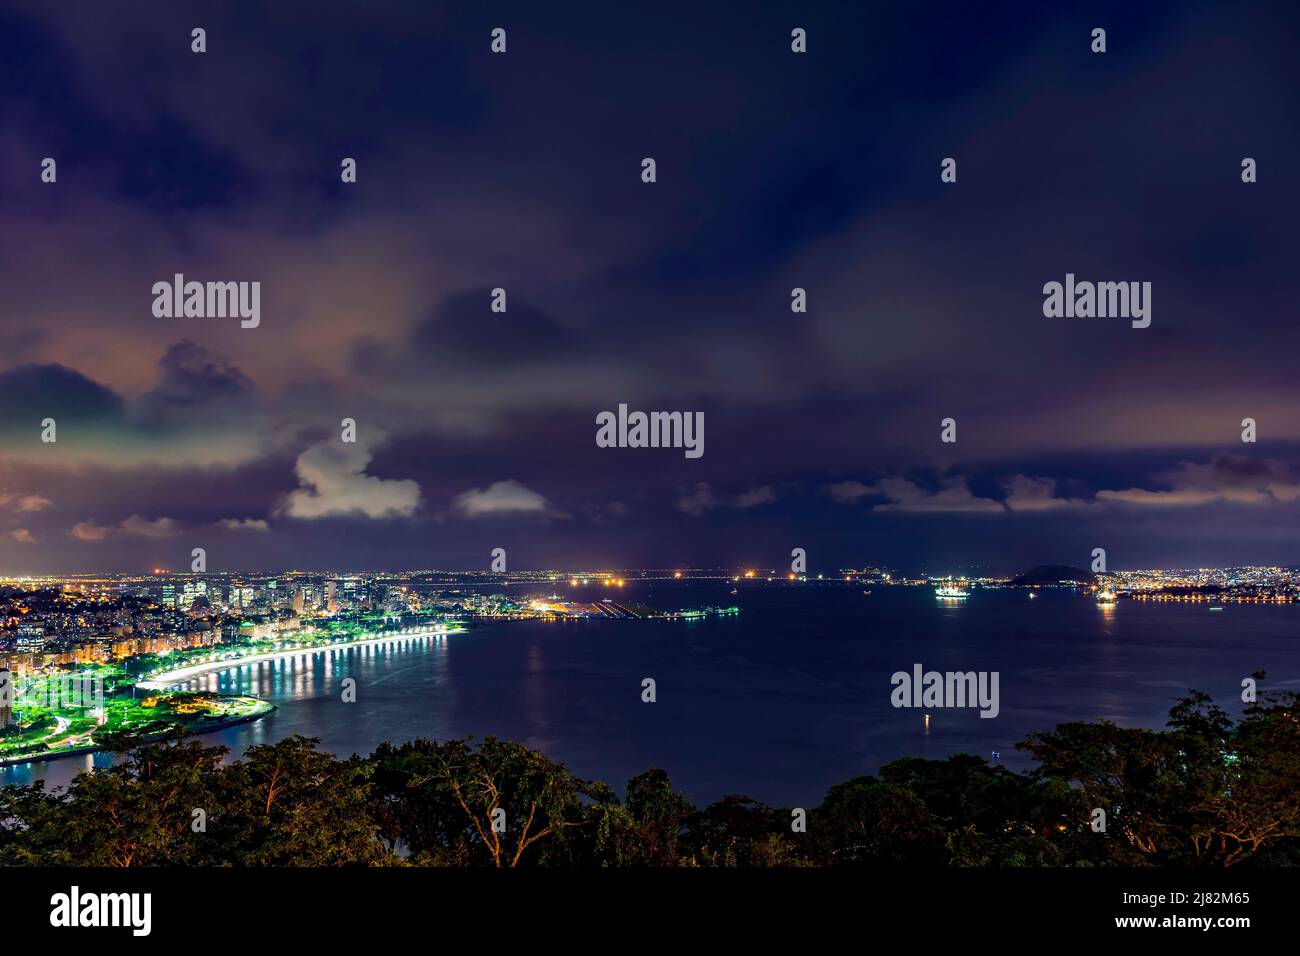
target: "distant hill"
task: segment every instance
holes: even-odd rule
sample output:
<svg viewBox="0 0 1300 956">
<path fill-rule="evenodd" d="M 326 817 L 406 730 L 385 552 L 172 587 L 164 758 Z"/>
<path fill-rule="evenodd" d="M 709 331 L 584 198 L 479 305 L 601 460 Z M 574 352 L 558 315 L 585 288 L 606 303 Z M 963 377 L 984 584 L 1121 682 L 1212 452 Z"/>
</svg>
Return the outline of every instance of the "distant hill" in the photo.
<svg viewBox="0 0 1300 956">
<path fill-rule="evenodd" d="M 1043 565 L 1032 568 L 1006 582 L 1010 586 L 1047 586 L 1066 583 L 1093 584 L 1098 576 L 1092 572 L 1071 566 L 1057 565 Z"/>
</svg>

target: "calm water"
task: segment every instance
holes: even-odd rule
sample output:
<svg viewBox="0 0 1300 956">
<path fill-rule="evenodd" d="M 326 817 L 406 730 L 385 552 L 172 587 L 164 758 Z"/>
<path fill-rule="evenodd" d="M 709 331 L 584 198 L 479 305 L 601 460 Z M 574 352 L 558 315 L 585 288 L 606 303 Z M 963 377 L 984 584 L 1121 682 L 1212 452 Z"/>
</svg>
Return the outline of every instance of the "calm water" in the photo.
<svg viewBox="0 0 1300 956">
<path fill-rule="evenodd" d="M 735 603 L 741 616 L 691 622 L 638 621 L 520 622 L 482 626 L 441 640 L 301 656 L 276 663 L 246 665 L 194 681 L 191 686 L 239 694 L 257 692 L 280 707 L 266 719 L 203 737 L 236 751 L 297 733 L 320 738 L 324 747 L 340 754 L 367 753 L 382 740 L 496 735 L 524 742 L 567 764 L 576 773 L 622 786 L 630 776 L 654 765 L 667 770 L 677 787 L 699 803 L 733 792 L 787 805 L 811 805 L 829 786 L 904 755 L 940 758 L 962 750 L 987 757 L 995 749 L 1010 767 L 1028 766 L 1013 745 L 1029 733 L 1066 720 L 1108 718 L 1122 725 L 1162 727 L 1171 701 L 1189 685 L 1211 693 L 1234 714 L 1239 708 L 1240 680 L 1259 668 L 1269 671 L 1268 687 L 1300 688 L 1300 606 L 1241 605 L 1210 613 L 1206 605 L 1123 602 L 1111 612 L 1069 592 L 976 591 L 964 605 L 942 605 L 925 589 L 838 586 L 743 584 L 734 598 L 723 584 L 652 584 L 624 587 L 615 597 L 666 608 Z M 933 710 L 928 734 L 920 711 L 890 707 L 891 675 L 916 663 L 935 670 L 1000 671 L 1001 713 L 996 719 L 979 719 L 977 711 Z M 110 759 L 97 755 L 13 767 L 1 772 L 6 784 L 44 778 L 49 786 L 64 786 L 77 772 Z M 357 703 L 341 703 L 340 680 L 357 679 Z M 642 678 L 657 680 L 657 703 L 641 703 Z M 607 593 L 594 588 L 577 595 L 596 600 Z"/>
</svg>

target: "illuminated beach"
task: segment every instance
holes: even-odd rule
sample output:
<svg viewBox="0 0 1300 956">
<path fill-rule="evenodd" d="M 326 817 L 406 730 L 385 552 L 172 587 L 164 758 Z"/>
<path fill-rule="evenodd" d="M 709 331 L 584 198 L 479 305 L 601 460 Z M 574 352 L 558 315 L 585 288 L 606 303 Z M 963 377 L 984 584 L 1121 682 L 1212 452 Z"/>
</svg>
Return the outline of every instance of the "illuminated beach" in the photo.
<svg viewBox="0 0 1300 956">
<path fill-rule="evenodd" d="M 159 690 L 178 685 L 207 674 L 236 669 L 246 664 L 282 659 L 337 650 L 426 640 L 431 637 L 438 638 L 457 633 L 463 633 L 468 629 L 460 625 L 440 625 L 433 628 L 366 637 L 347 641 L 327 643 L 311 646 L 299 646 L 242 656 L 231 656 L 162 672 L 136 684 L 138 688 L 146 690 Z"/>
</svg>

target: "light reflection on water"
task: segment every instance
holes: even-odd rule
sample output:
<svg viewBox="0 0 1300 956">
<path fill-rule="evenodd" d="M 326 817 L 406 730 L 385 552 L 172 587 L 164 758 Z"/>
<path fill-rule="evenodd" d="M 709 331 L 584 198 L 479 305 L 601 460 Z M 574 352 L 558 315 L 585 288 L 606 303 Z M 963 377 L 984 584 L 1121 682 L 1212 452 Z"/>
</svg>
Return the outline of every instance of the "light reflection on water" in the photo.
<svg viewBox="0 0 1300 956">
<path fill-rule="evenodd" d="M 661 608 L 738 603 L 739 617 L 686 621 L 513 622 L 475 627 L 466 633 L 315 651 L 228 668 L 192 679 L 187 687 L 229 694 L 258 694 L 279 707 L 271 716 L 201 738 L 236 752 L 297 733 L 320 738 L 324 747 L 343 756 L 369 752 L 381 741 L 494 735 L 521 741 L 567 763 L 575 773 L 622 786 L 631 775 L 659 765 L 690 798 L 706 803 L 730 791 L 789 806 L 816 803 L 828 786 L 904 755 L 940 758 L 961 750 L 987 758 L 993 749 L 1015 770 L 1028 765 L 1014 745 L 1028 734 L 1066 720 L 1103 718 L 1132 726 L 1163 727 L 1170 704 L 1188 686 L 1208 691 L 1236 713 L 1241 677 L 1264 667 L 1271 687 L 1300 687 L 1300 606 L 1246 606 L 1210 615 L 1204 607 L 1124 601 L 1104 612 L 1073 592 L 1043 589 L 1032 602 L 1022 591 L 976 591 L 958 606 L 941 605 L 925 589 L 875 588 L 868 598 L 857 588 L 742 585 L 739 594 L 693 581 L 689 586 L 639 585 L 636 599 Z M 1000 674 L 1000 717 L 980 720 L 975 711 L 933 710 L 927 735 L 922 712 L 890 707 L 891 675 L 916 663 L 938 670 L 997 670 Z M 108 765 L 112 757 L 96 754 L 0 770 L 6 784 L 44 778 L 50 786 L 64 785 L 80 770 Z M 656 679 L 658 702 L 641 703 L 641 680 Z M 356 703 L 342 702 L 342 680 L 356 679 Z M 587 600 L 606 596 L 593 587 Z"/>
</svg>

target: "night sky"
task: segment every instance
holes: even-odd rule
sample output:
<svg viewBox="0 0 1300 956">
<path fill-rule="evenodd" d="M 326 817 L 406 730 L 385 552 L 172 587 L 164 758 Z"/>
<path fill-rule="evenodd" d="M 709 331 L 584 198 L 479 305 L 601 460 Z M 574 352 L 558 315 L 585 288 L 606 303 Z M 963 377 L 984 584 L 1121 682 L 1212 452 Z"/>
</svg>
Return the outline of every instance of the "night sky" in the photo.
<svg viewBox="0 0 1300 956">
<path fill-rule="evenodd" d="M 867 564 L 935 571 L 1087 562 L 1103 546 L 1113 568 L 1300 562 L 1300 431 L 1296 243 L 1300 76 L 1296 6 L 1205 4 L 439 4 L 0 4 L 0 574 L 188 566 L 191 547 L 206 547 L 209 568 L 486 568 L 492 548 L 506 547 L 510 567 L 787 566 L 792 547 L 805 547 L 811 574 Z M 198 281 L 261 281 L 261 325 L 245 330 L 236 318 L 155 318 L 151 287 L 178 272 Z M 596 414 L 618 407 L 705 412 L 705 452 L 596 447 Z M 1153 322 L 1043 316 L 1043 285 L 1069 273 L 1094 281 L 1151 281 Z M 808 313 L 791 313 L 791 288 L 807 289 Z M 940 182 L 942 158 L 958 160 L 958 182 Z M 790 51 L 792 28 L 807 29 L 808 53 Z M 357 159 L 358 182 L 340 182 L 342 158 Z M 1092 28 L 1107 29 L 1107 53 L 1090 52 Z M 342 418 L 356 419 L 358 443 L 340 442 Z M 507 313 L 489 310 L 492 288 L 507 289 Z M 1242 158 L 1258 161 L 1258 183 L 1242 183 Z M 192 28 L 207 30 L 207 53 L 191 53 Z M 42 158 L 57 159 L 57 183 L 41 182 Z M 504 56 L 488 49 L 496 26 L 508 31 Z M 957 420 L 957 443 L 939 441 L 945 417 Z M 642 158 L 657 160 L 657 182 L 641 182 Z M 1258 422 L 1258 442 L 1241 442 L 1244 417 Z M 57 420 L 57 443 L 40 441 L 45 417 Z"/>
</svg>

